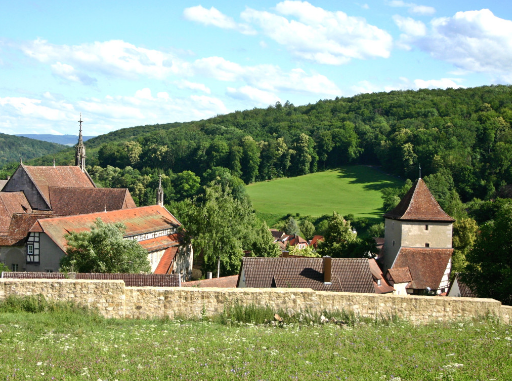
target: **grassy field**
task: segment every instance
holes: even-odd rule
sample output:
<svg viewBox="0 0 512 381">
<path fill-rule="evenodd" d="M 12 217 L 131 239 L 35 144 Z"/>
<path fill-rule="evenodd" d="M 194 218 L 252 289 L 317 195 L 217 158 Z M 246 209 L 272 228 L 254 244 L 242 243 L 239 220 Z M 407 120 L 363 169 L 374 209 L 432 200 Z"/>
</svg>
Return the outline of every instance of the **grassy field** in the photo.
<svg viewBox="0 0 512 381">
<path fill-rule="evenodd" d="M 332 170 L 290 178 L 285 178 L 251 184 L 246 188 L 255 209 L 258 213 L 279 215 L 294 214 L 308 215 L 318 217 L 325 214 L 331 214 L 334 210 L 343 215 L 353 214 L 357 217 L 366 217 L 373 218 L 382 216 L 382 201 L 380 190 L 385 187 L 402 186 L 404 181 L 388 175 L 374 168 L 366 166 L 348 166 L 336 170 Z"/>
<path fill-rule="evenodd" d="M 309 323 L 276 325 L 226 322 L 167 320 L 107 320 L 91 314 L 58 311 L 49 313 L 6 312 L 0 313 L 0 373 L 2 379 L 61 380 L 220 380 L 239 379 L 262 380 L 415 380 L 512 380 L 512 327 L 488 320 L 462 322 L 449 324 L 434 324 L 416 327 L 402 322 L 370 322 L 347 325 Z"/>
</svg>

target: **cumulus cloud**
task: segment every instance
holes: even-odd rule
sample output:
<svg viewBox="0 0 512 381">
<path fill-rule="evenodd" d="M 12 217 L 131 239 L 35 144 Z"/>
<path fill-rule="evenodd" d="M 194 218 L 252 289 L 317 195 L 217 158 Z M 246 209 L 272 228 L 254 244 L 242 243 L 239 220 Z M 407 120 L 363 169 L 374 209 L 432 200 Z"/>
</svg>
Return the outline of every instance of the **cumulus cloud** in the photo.
<svg viewBox="0 0 512 381">
<path fill-rule="evenodd" d="M 512 21 L 496 17 L 488 8 L 478 11 L 457 12 L 453 17 L 436 18 L 431 21 L 430 28 L 425 35 L 411 34 L 412 30 L 406 31 L 407 42 L 428 53 L 433 57 L 453 64 L 459 69 L 469 72 L 488 73 L 508 78 L 509 74 L 512 70 Z"/>
<path fill-rule="evenodd" d="M 191 90 L 204 92 L 208 94 L 212 93 L 211 92 L 210 88 L 201 83 L 190 82 L 190 81 L 185 80 L 175 81 L 176 86 L 181 89 L 187 89 Z"/>
<path fill-rule="evenodd" d="M 152 78 L 163 79 L 171 74 L 186 73 L 186 63 L 169 53 L 138 47 L 121 40 L 114 40 L 103 42 L 97 42 L 71 46 L 50 44 L 47 40 L 37 39 L 21 45 L 21 49 L 26 55 L 44 63 L 51 63 L 54 74 L 71 81 L 80 82 L 87 84 L 93 84 L 95 80 L 82 73 L 91 71 L 117 77 L 134 78 L 141 76 Z"/>
<path fill-rule="evenodd" d="M 231 97 L 237 99 L 254 101 L 262 105 L 267 105 L 274 104 L 279 101 L 281 103 L 281 99 L 276 95 L 271 92 L 265 91 L 249 86 L 242 86 L 244 87 L 237 88 L 227 87 L 227 94 Z"/>
<path fill-rule="evenodd" d="M 404 7 L 408 8 L 408 12 L 412 14 L 419 15 L 431 16 L 432 15 L 436 12 L 435 8 L 429 6 L 419 5 L 418 5 L 414 3 L 408 3 L 401 0 L 392 0 L 388 2 L 388 5 L 394 7 Z"/>
<path fill-rule="evenodd" d="M 395 83 L 384 85 L 380 85 L 372 83 L 366 80 L 358 82 L 358 83 L 350 88 L 354 94 L 365 93 L 373 93 L 385 91 L 387 92 L 397 90 L 416 90 L 425 88 L 434 89 L 458 88 L 463 87 L 460 83 L 463 80 L 456 78 L 446 78 L 426 80 L 420 79 L 411 80 L 401 76 Z"/>
<path fill-rule="evenodd" d="M 248 25 L 234 22 L 234 19 L 222 13 L 212 6 L 209 10 L 200 5 L 192 7 L 186 8 L 183 13 L 184 18 L 188 20 L 197 22 L 208 26 L 210 25 L 225 29 L 231 29 L 236 30 L 244 34 L 255 34 L 256 32 Z"/>
<path fill-rule="evenodd" d="M 191 64 L 191 68 L 198 74 L 224 81 L 235 82 L 239 81 L 244 82 L 249 86 L 256 88 L 263 91 L 277 93 L 275 92 L 287 91 L 301 93 L 321 94 L 326 96 L 333 95 L 340 95 L 341 92 L 337 85 L 324 76 L 319 74 L 309 74 L 301 69 L 294 69 L 288 72 L 284 71 L 275 65 L 267 65 L 243 66 L 220 57 L 210 57 L 208 58 L 200 59 Z"/>
<path fill-rule="evenodd" d="M 364 18 L 349 16 L 342 11 L 331 12 L 315 6 L 305 1 L 285 1 L 277 4 L 275 8 L 277 14 L 265 11 L 260 11 L 249 8 L 242 12 L 241 16 L 244 21 L 254 24 L 261 28 L 262 33 L 284 46 L 293 54 L 301 58 L 323 64 L 341 65 L 353 59 L 385 58 L 389 57 L 393 39 L 389 33 L 375 26 L 368 24 Z"/>
</svg>

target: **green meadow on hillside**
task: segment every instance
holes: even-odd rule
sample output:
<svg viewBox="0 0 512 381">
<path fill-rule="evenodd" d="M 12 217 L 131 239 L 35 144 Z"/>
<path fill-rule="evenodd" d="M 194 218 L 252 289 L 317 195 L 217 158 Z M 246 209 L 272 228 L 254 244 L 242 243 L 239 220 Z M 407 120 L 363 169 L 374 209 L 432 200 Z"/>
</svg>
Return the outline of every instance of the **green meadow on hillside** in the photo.
<svg viewBox="0 0 512 381">
<path fill-rule="evenodd" d="M 403 186 L 403 181 L 387 174 L 374 167 L 358 165 L 359 166 L 348 166 L 335 170 L 331 170 L 290 178 L 284 178 L 252 184 L 246 187 L 254 208 L 259 214 L 278 215 L 283 216 L 289 214 L 309 215 L 316 217 L 326 214 L 331 214 L 335 211 L 343 215 L 352 214 L 356 217 L 377 218 L 382 215 L 382 202 L 380 190 L 387 187 Z"/>
</svg>

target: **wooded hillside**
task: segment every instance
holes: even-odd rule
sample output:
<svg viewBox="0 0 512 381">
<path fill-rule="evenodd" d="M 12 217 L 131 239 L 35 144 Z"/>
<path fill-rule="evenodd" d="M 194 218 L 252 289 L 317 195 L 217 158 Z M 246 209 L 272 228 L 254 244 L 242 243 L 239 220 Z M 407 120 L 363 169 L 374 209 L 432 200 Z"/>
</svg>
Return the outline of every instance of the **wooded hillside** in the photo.
<svg viewBox="0 0 512 381">
<path fill-rule="evenodd" d="M 23 137 L 0 133 L 0 166 L 12 162 L 19 162 L 21 156 L 23 160 L 27 160 L 40 157 L 46 155 L 52 155 L 60 151 L 64 150 L 66 146 Z"/>
</svg>

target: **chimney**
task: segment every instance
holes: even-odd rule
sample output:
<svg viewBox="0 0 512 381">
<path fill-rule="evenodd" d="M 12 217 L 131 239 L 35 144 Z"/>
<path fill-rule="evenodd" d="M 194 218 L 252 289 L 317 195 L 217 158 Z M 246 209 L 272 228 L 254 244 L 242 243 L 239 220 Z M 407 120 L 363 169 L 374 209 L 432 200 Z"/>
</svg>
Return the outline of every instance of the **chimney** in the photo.
<svg viewBox="0 0 512 381">
<path fill-rule="evenodd" d="M 324 280 L 324 284 L 328 285 L 332 284 L 331 281 L 332 276 L 331 272 L 332 258 L 329 256 L 324 256 L 323 259 L 323 266 Z"/>
</svg>

